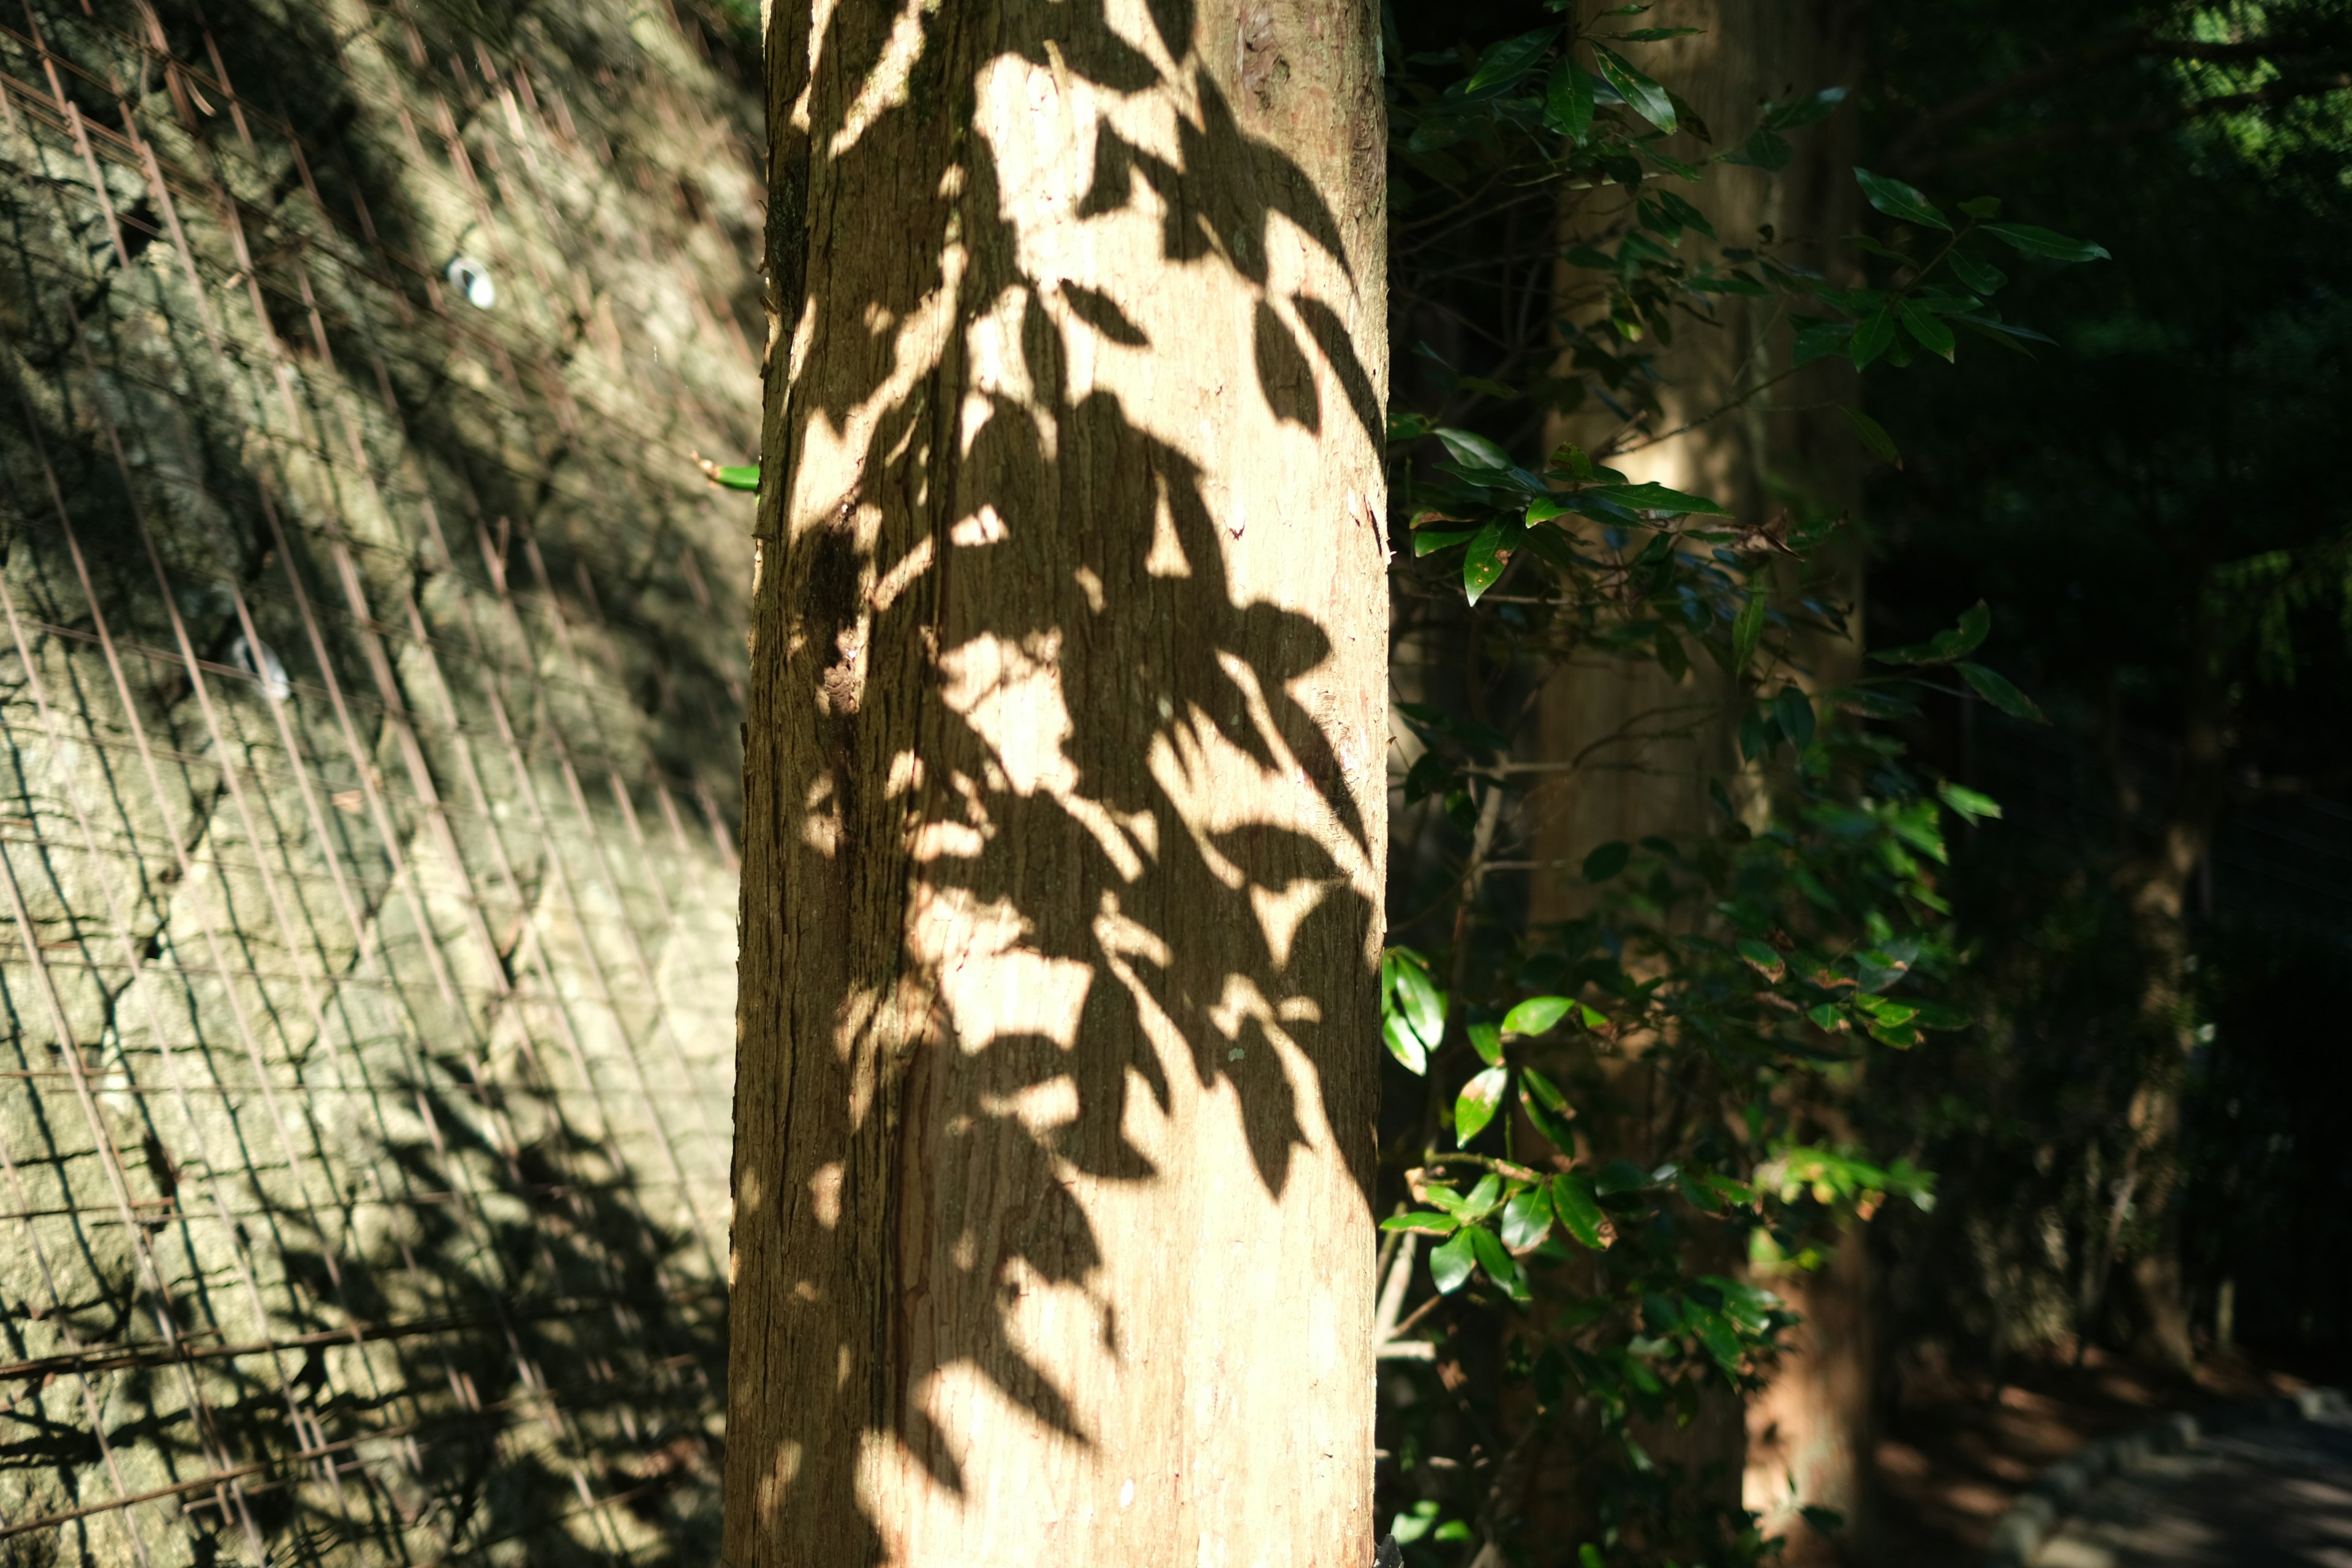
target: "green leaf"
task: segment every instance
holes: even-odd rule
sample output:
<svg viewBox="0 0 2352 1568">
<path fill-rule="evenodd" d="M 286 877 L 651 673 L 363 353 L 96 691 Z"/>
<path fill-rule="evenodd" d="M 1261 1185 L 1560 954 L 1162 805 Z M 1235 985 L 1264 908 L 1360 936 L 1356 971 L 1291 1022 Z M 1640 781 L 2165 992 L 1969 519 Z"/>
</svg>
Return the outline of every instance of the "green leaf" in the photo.
<svg viewBox="0 0 2352 1568">
<path fill-rule="evenodd" d="M 1858 369 L 1865 367 L 1894 344 L 1895 332 L 1895 317 L 1890 310 L 1882 308 L 1856 324 L 1849 347 L 1849 353 Z"/>
<path fill-rule="evenodd" d="M 1736 618 L 1733 628 L 1734 672 L 1745 670 L 1758 647 L 1766 624 L 1767 608 L 1765 595 L 1760 586 L 1751 585 L 1748 599 Z"/>
<path fill-rule="evenodd" d="M 1595 103 L 1591 76 L 1569 58 L 1564 58 L 1552 68 L 1546 93 L 1547 121 L 1554 131 L 1580 144 L 1591 130 Z"/>
<path fill-rule="evenodd" d="M 1906 300 L 1900 304 L 1900 315 L 1903 325 L 1914 340 L 1928 350 L 1950 361 L 1954 358 L 1956 340 L 1951 329 L 1934 315 L 1919 307 L 1915 301 Z"/>
<path fill-rule="evenodd" d="M 1947 781 L 1937 784 L 1937 793 L 1940 798 L 1958 814 L 1970 821 L 1987 818 L 2000 819 L 2003 814 L 2001 806 L 1993 799 L 1978 792 Z"/>
<path fill-rule="evenodd" d="M 1955 633 L 1940 634 L 1935 641 L 1938 650 L 1957 655 L 1971 651 L 1984 642 L 1991 628 L 1991 613 L 1986 601 L 1980 599 L 1958 617 Z M 1953 639 L 1947 645 L 1947 637 Z"/>
<path fill-rule="evenodd" d="M 1526 999 L 1512 1008 L 1502 1022 L 1503 1033 L 1530 1037 L 1542 1035 L 1556 1026 L 1572 1008 L 1570 998 L 1555 995 L 1546 995 Z"/>
<path fill-rule="evenodd" d="M 1402 1015 L 1391 1014 L 1383 1020 L 1382 1038 L 1392 1056 L 1408 1070 L 1418 1077 L 1426 1071 L 1426 1048 Z"/>
<path fill-rule="evenodd" d="M 1769 172 L 1778 172 L 1792 159 L 1794 150 L 1789 142 L 1770 130 L 1759 128 L 1737 150 L 1724 157 L 1725 162 L 1736 164 L 1759 167 Z"/>
<path fill-rule="evenodd" d="M 1423 557 L 1476 537 L 1479 531 L 1475 529 L 1416 531 L 1412 536 L 1415 558 Z"/>
<path fill-rule="evenodd" d="M 1440 1294 L 1449 1294 L 1457 1289 L 1467 1280 L 1476 1263 L 1473 1237 L 1479 1233 L 1475 1228 L 1461 1231 L 1451 1239 L 1433 1249 L 1430 1256 L 1430 1266 L 1433 1280 Z"/>
<path fill-rule="evenodd" d="M 722 487 L 743 491 L 757 491 L 760 487 L 761 468 L 755 464 L 748 466 L 717 466 L 707 470 L 710 479 Z"/>
<path fill-rule="evenodd" d="M 1544 1186 L 1537 1185 L 1518 1193 L 1505 1205 L 1501 1224 L 1501 1237 L 1507 1248 L 1516 1253 L 1536 1246 L 1548 1237 L 1552 1221 L 1550 1201 Z"/>
<path fill-rule="evenodd" d="M 1736 944 L 1737 950 L 1744 960 L 1762 973 L 1769 981 L 1777 982 L 1786 973 L 1786 962 L 1777 951 L 1766 943 L 1751 939 L 1740 939 Z"/>
<path fill-rule="evenodd" d="M 2031 353 L 2020 346 L 2023 341 L 2055 344 L 2056 340 L 2039 331 L 2000 320 L 1988 313 L 1979 312 L 1952 317 L 1956 322 L 2019 352 Z"/>
<path fill-rule="evenodd" d="M 1808 317 L 1795 319 L 1791 366 L 1801 366 L 1836 352 L 1853 336 L 1853 322 Z"/>
<path fill-rule="evenodd" d="M 1818 122 L 1834 110 L 1848 97 L 1848 89 L 1841 86 L 1832 86 L 1809 95 L 1793 100 L 1786 106 L 1768 107 L 1765 123 L 1777 130 L 1797 129 Z"/>
<path fill-rule="evenodd" d="M 1559 1111 L 1547 1108 L 1530 1094 L 1523 1079 L 1520 1098 L 1523 1108 L 1530 1121 L 1543 1137 L 1564 1154 L 1573 1157 L 1575 1151 L 1575 1139 L 1569 1119 Z"/>
<path fill-rule="evenodd" d="M 1734 1373 L 1738 1366 L 1741 1351 L 1737 1336 L 1728 1321 L 1718 1312 L 1702 1309 L 1693 1313 L 1689 1325 L 1710 1355 L 1726 1373 Z"/>
<path fill-rule="evenodd" d="M 1490 1065 L 1498 1065 L 1502 1058 L 1501 1037 L 1503 1028 L 1493 1023 L 1481 1023 L 1469 1026 L 1467 1034 L 1474 1049 L 1483 1061 Z"/>
<path fill-rule="evenodd" d="M 1853 171 L 1872 207 L 1895 219 L 1950 232 L 1951 225 L 1920 191 L 1898 180 L 1879 176 L 1858 167 Z"/>
<path fill-rule="evenodd" d="M 1589 853 L 1583 863 L 1582 874 L 1586 882 L 1595 884 L 1608 880 L 1623 869 L 1630 858 L 1631 847 L 1623 841 L 1610 841 L 1598 847 Z"/>
<path fill-rule="evenodd" d="M 1580 1172 L 1570 1172 L 1553 1176 L 1549 1184 L 1552 1210 L 1565 1229 L 1582 1246 L 1598 1251 L 1611 1244 L 1603 1227 L 1607 1223 L 1590 1177 Z"/>
<path fill-rule="evenodd" d="M 1596 47 L 1595 55 L 1601 75 L 1634 112 L 1662 132 L 1671 133 L 1677 129 L 1675 114 L 1666 91 L 1611 49 Z"/>
<path fill-rule="evenodd" d="M 1960 674 L 1980 696 L 2006 713 L 2038 723 L 2048 724 L 2048 720 L 2035 703 L 2007 679 L 1988 668 L 1971 662 L 1961 662 L 1957 667 Z"/>
<path fill-rule="evenodd" d="M 1904 645 L 1873 653 L 1872 659 L 1881 663 L 1914 665 L 1948 663 L 1973 650 L 1983 642 L 1990 630 L 1990 613 L 1988 605 L 1981 600 L 1960 616 L 1957 626 L 1938 633 L 1927 643 Z"/>
<path fill-rule="evenodd" d="M 1483 1070 L 1464 1086 L 1457 1098 L 1454 1110 L 1454 1135 L 1458 1146 L 1465 1147 L 1491 1122 L 1501 1102 L 1507 1085 L 1507 1068 L 1501 1067 L 1493 1067 Z"/>
<path fill-rule="evenodd" d="M 1433 431 L 1457 462 L 1466 468 L 1509 468 L 1512 460 L 1502 448 L 1487 437 L 1453 427 L 1439 426 Z"/>
<path fill-rule="evenodd" d="M 1874 419 L 1851 407 L 1842 407 L 1843 411 L 1865 446 L 1871 452 L 1899 469 L 1904 465 L 1900 451 L 1884 428 Z"/>
<path fill-rule="evenodd" d="M 1567 1113 L 1569 1102 L 1563 1091 L 1548 1077 L 1535 1068 L 1529 1068 L 1521 1070 L 1522 1097 L 1532 1096 L 1536 1101 L 1549 1110 Z"/>
<path fill-rule="evenodd" d="M 1380 1229 L 1385 1232 L 1406 1232 L 1441 1236 L 1451 1235 L 1460 1227 L 1458 1222 L 1444 1214 L 1430 1211 L 1416 1211 L 1391 1216 L 1381 1222 Z"/>
<path fill-rule="evenodd" d="M 1801 688 L 1792 684 L 1784 687 L 1774 695 L 1773 715 L 1794 749 L 1801 752 L 1810 744 L 1815 731 L 1815 715 L 1811 697 Z"/>
<path fill-rule="evenodd" d="M 1510 84 L 1532 68 L 1559 34 L 1558 26 L 1545 28 L 1498 42 L 1488 48 L 1461 90 L 1465 98 Z"/>
<path fill-rule="evenodd" d="M 1579 1568 L 1605 1568 L 1605 1562 L 1601 1552 L 1596 1546 L 1589 1542 L 1580 1545 L 1578 1556 Z"/>
<path fill-rule="evenodd" d="M 2063 262 L 2074 263 L 2110 258 L 2110 253 L 2098 244 L 2072 238 L 2035 226 L 2003 224 L 1986 224 L 1983 232 L 1996 236 L 2024 254 Z"/>
<path fill-rule="evenodd" d="M 1933 1002 L 1923 1001 L 1916 1005 L 1916 1016 L 1917 1024 L 1924 1028 L 1946 1032 L 1967 1028 L 1971 1021 L 1968 1014 L 1956 1007 Z"/>
<path fill-rule="evenodd" d="M 1396 973 L 1396 989 L 1401 1008 L 1413 1033 L 1426 1047 L 1435 1048 L 1443 1035 L 1446 1002 L 1420 964 L 1406 961 L 1399 963 Z"/>
<path fill-rule="evenodd" d="M 1973 294 L 1989 298 L 2006 283 L 2007 278 L 2000 269 L 1955 249 L 1947 258 L 1958 281 Z"/>
<path fill-rule="evenodd" d="M 1969 216 L 1980 220 L 1989 220 L 1998 216 L 2001 204 L 1999 197 L 1983 196 L 1964 201 L 1958 204 L 1959 209 Z"/>
<path fill-rule="evenodd" d="M 1504 524 L 1497 521 L 1482 528 L 1471 542 L 1465 553 L 1463 571 L 1463 582 L 1467 601 L 1474 605 L 1501 575 L 1508 562 L 1510 552 L 1503 547 Z"/>
<path fill-rule="evenodd" d="M 1497 1206 L 1502 1197 L 1501 1177 L 1491 1173 L 1481 1178 L 1464 1202 L 1463 1216 L 1468 1220 L 1482 1219 Z"/>
<path fill-rule="evenodd" d="M 1709 499 L 1677 491 L 1654 482 L 1633 485 L 1602 485 L 1580 492 L 1633 510 L 1677 514 L 1732 515 L 1725 509 Z"/>
<path fill-rule="evenodd" d="M 1514 1300 L 1527 1300 L 1530 1294 L 1524 1272 L 1496 1234 L 1482 1227 L 1468 1231 L 1478 1263 L 1491 1279 Z"/>
</svg>

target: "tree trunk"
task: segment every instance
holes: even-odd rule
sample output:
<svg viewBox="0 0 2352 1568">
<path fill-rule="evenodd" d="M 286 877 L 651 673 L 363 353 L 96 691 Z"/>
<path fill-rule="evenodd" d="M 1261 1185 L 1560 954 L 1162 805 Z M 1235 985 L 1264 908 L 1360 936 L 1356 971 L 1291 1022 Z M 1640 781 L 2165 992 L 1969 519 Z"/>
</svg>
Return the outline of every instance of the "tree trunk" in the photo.
<svg viewBox="0 0 2352 1568">
<path fill-rule="evenodd" d="M 2155 843 L 2124 859 L 2114 884 L 2127 904 L 2146 968 L 2139 1018 L 2148 1044 L 2146 1064 L 2126 1115 L 2132 1136 L 2113 1207 L 2101 1268 L 2129 1258 L 2123 1274 L 2106 1280 L 2119 1335 L 2137 1353 L 2185 1373 L 2197 1361 L 2181 1258 L 2179 1160 L 2183 1087 L 2196 1043 L 2186 984 L 2190 953 L 2189 889 L 2211 848 L 2224 805 L 2231 753 L 2228 685 L 2215 650 L 2222 637 L 2209 594 L 2200 583 L 2186 680 L 2181 683 L 2178 766 Z M 2126 1218 L 2134 1212 L 2142 1216 L 2140 1246 L 2120 1247 Z M 2118 770 L 2118 817 L 2128 826 L 2130 800 Z"/>
<path fill-rule="evenodd" d="M 1597 845 L 1654 835 L 1687 838 L 1719 826 L 1706 784 L 1722 777 L 1740 800 L 1731 682 L 1702 660 L 1677 681 L 1654 664 L 1594 652 L 1565 663 L 1542 692 L 1538 722 L 1542 760 L 1584 763 L 1533 795 L 1538 872 L 1530 900 L 1537 920 L 1571 919 L 1591 906 L 1576 868 Z M 1660 409 L 1648 429 L 1670 437 L 1606 458 L 1631 478 L 1711 496 L 1749 521 L 1782 512 L 1849 515 L 1860 505 L 1862 454 L 1846 422 L 1827 404 L 1858 401 L 1850 364 L 1824 360 L 1757 396 L 1748 394 L 1788 366 L 1788 334 L 1741 296 L 1717 296 L 1721 327 L 1687 324 L 1657 360 Z M 1829 1270 L 1765 1280 L 1807 1317 L 1768 1388 L 1745 1411 L 1727 1395 L 1710 1402 L 1689 1428 L 1656 1435 L 1652 1452 L 1717 1477 L 1717 1503 L 1742 1501 L 1763 1515 L 1768 1533 L 1810 1536 L 1796 1509 L 1815 1504 L 1852 1513 L 1862 1500 L 1869 1440 L 1866 1268 L 1857 1231 Z M 1860 33 L 1821 0 L 1780 0 L 1767 5 L 1702 4 L 1674 18 L 1702 31 L 1643 53 L 1643 68 L 1684 95 L 1724 146 L 1747 134 L 1762 102 L 1855 82 Z M 1722 247 L 1754 246 L 1763 225 L 1794 246 L 1783 253 L 1804 267 L 1835 268 L 1838 239 L 1860 226 L 1853 110 L 1792 135 L 1796 159 L 1778 174 L 1720 164 L 1686 195 L 1711 220 Z M 1832 686 L 1858 673 L 1862 555 L 1841 539 L 1817 552 L 1810 590 L 1853 607 L 1856 641 L 1819 640 L 1797 649 L 1808 687 Z M 1598 447 L 1618 422 L 1596 412 L 1557 421 L 1549 438 Z M 1613 187 L 1567 216 L 1571 235 L 1611 220 Z M 1596 1135 L 1622 1139 L 1637 1160 L 1673 1157 L 1626 1124 Z M 1563 269 L 1563 291 L 1590 286 L 1593 274 Z M 1791 1561 L 1819 1553 L 1820 1542 L 1800 1538 Z M 1702 235 L 1685 243 L 1713 249 Z"/>
<path fill-rule="evenodd" d="M 954 0 L 925 6 L 776 2 L 770 21 L 772 330 L 751 640 L 725 1553 L 730 1565 L 1257 1563 L 1360 1568 L 1372 1556 L 1372 1173 L 1384 834 L 1383 119 L 1371 6 L 1257 0 Z"/>
</svg>

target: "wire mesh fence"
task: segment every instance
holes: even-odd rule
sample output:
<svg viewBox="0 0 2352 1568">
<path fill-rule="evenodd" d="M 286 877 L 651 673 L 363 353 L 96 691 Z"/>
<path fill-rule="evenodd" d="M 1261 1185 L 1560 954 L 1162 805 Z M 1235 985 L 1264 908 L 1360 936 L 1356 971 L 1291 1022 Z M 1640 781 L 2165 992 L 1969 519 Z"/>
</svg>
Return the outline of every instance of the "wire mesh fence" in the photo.
<svg viewBox="0 0 2352 1568">
<path fill-rule="evenodd" d="M 0 1563 L 712 1561 L 716 1546 L 732 1035 L 735 792 L 748 510 L 702 482 L 688 454 L 748 452 L 756 413 L 757 118 L 728 20 L 586 0 L 546 8 L 515 0 L 29 0 L 0 30 Z"/>
</svg>

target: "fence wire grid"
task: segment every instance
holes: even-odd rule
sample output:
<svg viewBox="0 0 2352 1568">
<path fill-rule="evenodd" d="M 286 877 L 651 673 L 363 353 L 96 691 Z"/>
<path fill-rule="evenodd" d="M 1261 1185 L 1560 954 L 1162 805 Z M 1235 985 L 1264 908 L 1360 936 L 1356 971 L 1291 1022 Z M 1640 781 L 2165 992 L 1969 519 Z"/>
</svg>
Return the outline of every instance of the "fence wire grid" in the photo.
<svg viewBox="0 0 2352 1568">
<path fill-rule="evenodd" d="M 0 23 L 0 1565 L 715 1562 L 723 1384 L 739 747 L 749 501 L 708 487 L 689 454 L 739 461 L 756 441 L 760 124 L 740 17 L 583 0 L 14 0 Z"/>
</svg>

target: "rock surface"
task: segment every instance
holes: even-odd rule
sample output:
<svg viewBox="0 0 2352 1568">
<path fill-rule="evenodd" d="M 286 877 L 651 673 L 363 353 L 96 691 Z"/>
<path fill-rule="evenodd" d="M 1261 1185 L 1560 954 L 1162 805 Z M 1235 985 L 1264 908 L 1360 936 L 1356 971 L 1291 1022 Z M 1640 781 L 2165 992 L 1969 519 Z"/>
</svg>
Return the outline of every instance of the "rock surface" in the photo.
<svg viewBox="0 0 2352 1568">
<path fill-rule="evenodd" d="M 759 121 L 740 18 L 611 0 L 35 0 L 0 36 L 0 1563 L 51 1565 L 545 1560 L 572 1549 L 641 1563 L 710 1561 L 716 1539 L 733 1012 L 734 844 L 750 500 L 709 486 L 692 454 L 744 460 L 757 431 Z"/>
</svg>

